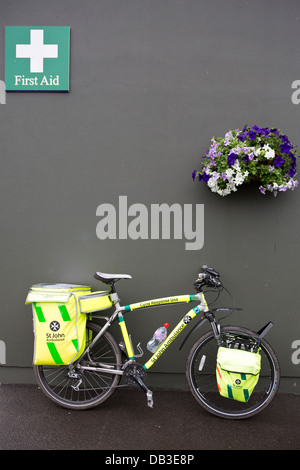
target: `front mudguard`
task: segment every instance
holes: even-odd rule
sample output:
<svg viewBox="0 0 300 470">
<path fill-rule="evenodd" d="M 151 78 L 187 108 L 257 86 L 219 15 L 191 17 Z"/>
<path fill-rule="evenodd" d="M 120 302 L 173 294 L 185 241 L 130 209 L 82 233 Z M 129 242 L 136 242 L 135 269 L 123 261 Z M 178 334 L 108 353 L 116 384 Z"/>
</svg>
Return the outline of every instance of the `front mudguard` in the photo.
<svg viewBox="0 0 300 470">
<path fill-rule="evenodd" d="M 179 348 L 179 350 L 181 350 L 186 342 L 193 332 L 194 332 L 200 328 L 207 320 L 208 319 L 204 317 L 202 317 L 199 322 L 194 325 L 194 326 L 189 332 L 182 342 Z M 269 321 L 266 325 L 256 332 L 259 336 L 261 340 L 269 331 L 273 326 L 273 322 Z M 220 308 L 213 311 L 211 312 L 215 313 L 227 311 L 238 310 L 243 310 L 240 308 Z"/>
</svg>

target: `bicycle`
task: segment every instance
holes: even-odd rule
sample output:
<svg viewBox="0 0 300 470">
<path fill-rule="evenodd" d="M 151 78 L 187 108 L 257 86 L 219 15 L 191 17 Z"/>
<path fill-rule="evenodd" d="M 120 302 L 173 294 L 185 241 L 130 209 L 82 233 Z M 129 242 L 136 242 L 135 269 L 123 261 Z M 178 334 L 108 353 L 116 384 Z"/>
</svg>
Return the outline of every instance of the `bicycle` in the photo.
<svg viewBox="0 0 300 470">
<path fill-rule="evenodd" d="M 110 287 L 110 295 L 116 308 L 110 317 L 104 317 L 100 314 L 90 314 L 95 318 L 106 320 L 103 326 L 90 320 L 87 321 L 87 343 L 84 352 L 75 362 L 66 366 L 34 366 L 35 376 L 42 391 L 57 404 L 63 407 L 75 410 L 85 410 L 96 406 L 108 399 L 117 388 L 122 380 L 126 386 L 138 385 L 146 393 L 148 406 L 153 407 L 153 393 L 145 383 L 146 373 L 155 363 L 192 320 L 200 319 L 188 334 L 181 345 L 180 350 L 191 335 L 207 321 L 211 328 L 198 339 L 192 347 L 186 362 L 186 377 L 190 390 L 196 401 L 212 414 L 229 419 L 241 419 L 250 417 L 258 413 L 268 406 L 274 398 L 278 390 L 280 378 L 280 369 L 279 362 L 275 353 L 264 337 L 273 325 L 271 321 L 258 331 L 238 326 L 222 326 L 216 315 L 226 312 L 226 317 L 231 311 L 240 309 L 229 308 L 209 309 L 205 296 L 206 289 L 211 289 L 221 292 L 224 288 L 220 279 L 220 273 L 204 265 L 194 284 L 197 293 L 161 298 L 121 306 L 115 286 L 116 281 L 132 278 L 127 274 L 110 274 L 98 272 L 93 276 Z M 139 354 L 135 354 L 127 329 L 124 317 L 129 312 L 139 309 L 194 301 L 198 304 L 188 311 L 154 353 L 143 365 L 135 360 L 144 354 L 139 343 L 137 347 Z M 255 389 L 248 402 L 241 402 L 222 397 L 218 391 L 216 381 L 216 363 L 217 351 L 220 346 L 240 348 L 249 351 L 258 350 L 261 357 L 261 372 Z M 108 329 L 118 319 L 123 339 L 119 345 Z"/>
</svg>

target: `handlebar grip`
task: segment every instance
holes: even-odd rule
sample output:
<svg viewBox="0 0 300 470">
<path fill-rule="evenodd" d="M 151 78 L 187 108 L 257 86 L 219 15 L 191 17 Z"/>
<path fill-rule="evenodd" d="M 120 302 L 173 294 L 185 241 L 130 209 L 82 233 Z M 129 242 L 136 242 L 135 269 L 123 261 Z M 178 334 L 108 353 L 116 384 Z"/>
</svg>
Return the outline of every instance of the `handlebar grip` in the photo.
<svg viewBox="0 0 300 470">
<path fill-rule="evenodd" d="M 210 268 L 205 265 L 203 265 L 201 269 L 206 273 L 216 277 L 218 277 L 221 275 L 216 271 L 213 269 L 215 268 Z"/>
</svg>

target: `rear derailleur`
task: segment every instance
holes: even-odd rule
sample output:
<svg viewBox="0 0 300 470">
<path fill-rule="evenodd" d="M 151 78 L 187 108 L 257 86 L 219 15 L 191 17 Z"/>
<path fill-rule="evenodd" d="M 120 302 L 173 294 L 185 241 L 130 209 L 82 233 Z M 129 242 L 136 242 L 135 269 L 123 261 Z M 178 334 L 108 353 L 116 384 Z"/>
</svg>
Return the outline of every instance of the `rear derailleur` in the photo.
<svg viewBox="0 0 300 470">
<path fill-rule="evenodd" d="M 152 391 L 148 389 L 144 382 L 145 376 L 146 378 L 146 373 L 142 365 L 141 365 L 133 361 L 126 364 L 125 363 L 123 377 L 125 381 L 128 385 L 140 386 L 146 394 L 147 398 L 147 405 L 151 408 L 153 408 L 153 395 Z"/>
<path fill-rule="evenodd" d="M 81 373 L 77 373 L 74 369 L 71 369 L 68 373 L 69 378 L 74 379 L 72 380 L 77 380 L 75 384 L 70 386 L 72 389 L 78 392 L 81 384 L 82 382 L 82 375 Z"/>
</svg>

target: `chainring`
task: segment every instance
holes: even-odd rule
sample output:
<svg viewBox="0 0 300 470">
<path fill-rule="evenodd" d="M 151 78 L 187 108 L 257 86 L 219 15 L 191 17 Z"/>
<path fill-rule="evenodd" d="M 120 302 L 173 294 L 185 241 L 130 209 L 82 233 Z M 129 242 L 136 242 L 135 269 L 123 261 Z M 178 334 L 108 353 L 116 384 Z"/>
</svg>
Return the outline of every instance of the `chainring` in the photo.
<svg viewBox="0 0 300 470">
<path fill-rule="evenodd" d="M 134 362 L 127 365 L 126 366 L 124 370 L 123 377 L 125 381 L 128 385 L 131 385 L 138 386 L 137 382 L 134 380 L 134 376 L 142 378 L 144 382 L 146 376 L 146 372 L 143 367 L 143 366 L 138 363 Z"/>
</svg>

